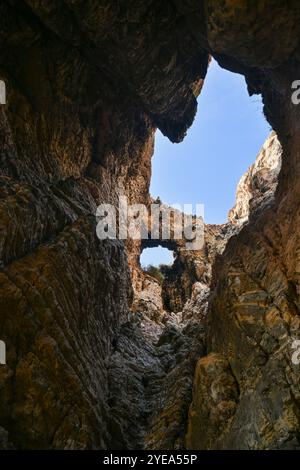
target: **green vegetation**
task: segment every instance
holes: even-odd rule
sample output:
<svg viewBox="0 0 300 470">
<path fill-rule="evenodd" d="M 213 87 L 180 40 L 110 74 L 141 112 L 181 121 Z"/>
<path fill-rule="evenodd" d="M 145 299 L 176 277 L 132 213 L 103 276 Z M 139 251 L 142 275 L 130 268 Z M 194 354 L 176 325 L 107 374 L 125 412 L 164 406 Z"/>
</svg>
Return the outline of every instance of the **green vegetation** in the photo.
<svg viewBox="0 0 300 470">
<path fill-rule="evenodd" d="M 161 285 L 163 283 L 166 272 L 169 267 L 169 266 L 161 264 L 162 265 L 157 266 L 149 265 L 148 266 L 143 268 L 144 272 L 158 280 L 158 281 Z"/>
</svg>

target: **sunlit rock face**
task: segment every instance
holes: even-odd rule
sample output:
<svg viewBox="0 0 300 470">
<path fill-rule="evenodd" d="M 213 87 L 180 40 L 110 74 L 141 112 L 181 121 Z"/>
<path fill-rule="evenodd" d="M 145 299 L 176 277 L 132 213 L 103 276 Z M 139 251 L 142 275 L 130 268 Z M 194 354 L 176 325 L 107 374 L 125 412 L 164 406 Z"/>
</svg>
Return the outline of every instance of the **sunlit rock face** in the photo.
<svg viewBox="0 0 300 470">
<path fill-rule="evenodd" d="M 208 351 L 209 355 L 198 360 L 194 377 L 193 400 L 190 407 L 186 443 L 187 448 L 208 449 L 299 449 L 298 432 L 299 426 L 297 397 L 299 396 L 299 365 L 293 358 L 295 340 L 299 338 L 298 264 L 296 252 L 292 262 L 289 250 L 298 243 L 299 225 L 298 214 L 291 221 L 282 206 L 276 207 L 279 197 L 276 191 L 282 154 L 282 148 L 273 132 L 264 145 L 255 162 L 241 180 L 238 187 L 236 205 L 228 215 L 232 229 L 222 256 L 218 257 L 213 267 L 213 277 L 205 325 Z M 288 197 L 284 203 L 293 204 Z"/>
<path fill-rule="evenodd" d="M 254 212 L 255 208 L 270 200 L 270 197 L 274 195 L 278 182 L 278 177 L 281 167 L 282 148 L 275 133 L 273 131 L 262 148 L 254 163 L 242 177 L 238 185 L 236 193 L 236 203 L 233 209 L 229 212 L 228 217 L 229 221 L 233 224 L 240 225 L 248 221 L 250 212 Z"/>
<path fill-rule="evenodd" d="M 0 216 L 1 223 L 0 244 L 0 337 L 7 345 L 7 366 L 0 365 L 0 447 L 53 449 L 122 448 L 297 448 L 299 433 L 299 366 L 291 362 L 291 341 L 299 335 L 300 250 L 299 187 L 300 166 L 299 107 L 291 103 L 291 82 L 300 79 L 300 5 L 298 1 L 212 1 L 136 2 L 80 1 L 11 1 L 0 4 L 0 79 L 6 81 L 7 105 L 0 105 Z M 183 263 L 183 290 L 178 297 L 172 285 L 177 313 L 159 311 L 150 318 L 128 315 L 133 301 L 132 279 L 139 279 L 138 260 L 141 246 L 130 241 L 99 241 L 95 233 L 95 210 L 100 201 L 117 205 L 119 196 L 126 195 L 131 203 L 148 203 L 154 131 L 158 128 L 175 143 L 183 139 L 195 116 L 197 103 L 211 54 L 226 69 L 244 74 L 250 93 L 262 93 L 265 113 L 282 146 L 282 166 L 276 191 L 265 204 L 264 188 L 273 183 L 276 170 L 272 163 L 270 177 L 260 167 L 272 147 L 278 146 L 271 138 L 260 163 L 244 181 L 245 200 L 238 199 L 232 220 L 224 228 L 210 265 L 197 267 L 197 276 L 188 274 L 190 263 Z M 188 418 L 195 364 L 197 360 L 192 407 Z M 245 219 L 249 207 L 262 198 L 263 203 L 254 206 L 249 219 Z M 211 412 L 216 405 L 220 413 Z"/>
</svg>

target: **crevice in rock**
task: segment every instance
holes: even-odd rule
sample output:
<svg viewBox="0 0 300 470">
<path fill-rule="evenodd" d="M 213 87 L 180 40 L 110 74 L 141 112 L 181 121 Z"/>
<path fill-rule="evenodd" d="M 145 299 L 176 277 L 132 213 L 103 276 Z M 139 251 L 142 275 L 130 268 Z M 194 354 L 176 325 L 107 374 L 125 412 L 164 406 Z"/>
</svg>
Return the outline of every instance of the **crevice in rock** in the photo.
<svg viewBox="0 0 300 470">
<path fill-rule="evenodd" d="M 255 162 L 241 179 L 237 192 L 236 206 L 229 212 L 229 223 L 218 226 L 205 225 L 205 241 L 203 249 L 195 252 L 184 249 L 181 242 L 177 245 L 164 240 L 146 240 L 142 242 L 141 248 L 160 245 L 174 250 L 175 258 L 172 266 L 164 268 L 164 281 L 159 280 L 140 269 L 139 265 L 132 267 L 139 272 L 133 277 L 139 281 L 134 283 L 135 291 L 133 304 L 127 322 L 122 327 L 118 336 L 117 347 L 112 356 L 109 372 L 110 382 L 110 399 L 113 405 L 110 410 L 112 421 L 111 434 L 112 438 L 111 447 L 115 448 L 184 449 L 193 442 L 187 428 L 189 422 L 188 415 L 192 400 L 192 388 L 195 366 L 207 353 L 207 329 L 206 320 L 208 305 L 210 301 L 210 287 L 214 261 L 224 250 L 229 239 L 243 230 L 253 212 L 259 210 L 271 203 L 276 187 L 281 160 L 281 154 L 275 134 L 272 133 Z M 268 359 L 269 355 L 260 342 L 247 331 L 247 326 L 239 319 L 238 314 L 234 313 L 235 320 L 252 345 Z M 256 306 L 259 301 L 257 289 L 264 289 L 257 280 L 253 279 L 256 290 L 251 290 L 239 302 Z M 230 358 L 226 364 L 234 381 L 231 386 L 237 390 L 236 396 L 240 396 L 240 388 L 238 380 L 233 371 Z M 229 419 L 225 411 L 218 420 Z M 219 425 L 228 429 L 229 421 Z M 216 436 L 211 440 L 209 445 L 215 442 Z M 243 272 L 248 272 L 244 265 Z M 133 425 L 138 422 L 139 426 Z"/>
</svg>

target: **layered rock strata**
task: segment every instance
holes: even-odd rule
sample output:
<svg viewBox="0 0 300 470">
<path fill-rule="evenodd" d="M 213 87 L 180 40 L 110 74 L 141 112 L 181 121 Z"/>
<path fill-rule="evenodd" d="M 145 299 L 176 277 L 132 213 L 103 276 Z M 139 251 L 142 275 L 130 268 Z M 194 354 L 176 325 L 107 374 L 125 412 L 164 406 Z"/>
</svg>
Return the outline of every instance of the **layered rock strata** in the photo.
<svg viewBox="0 0 300 470">
<path fill-rule="evenodd" d="M 7 105 L 0 105 L 1 213 L 0 337 L 7 345 L 7 366 L 0 365 L 0 442 L 2 447 L 29 448 L 107 448 L 117 443 L 121 446 L 183 446 L 183 421 L 168 442 L 159 438 L 161 422 L 165 423 L 165 430 L 173 427 L 158 418 L 175 396 L 171 377 L 160 359 L 154 359 L 155 379 L 166 392 L 161 406 L 153 416 L 151 404 L 145 430 L 126 441 L 122 436 L 130 415 L 124 411 L 122 422 L 117 424 L 113 414 L 114 365 L 118 366 L 118 338 L 123 338 L 136 361 L 144 339 L 125 324 L 133 297 L 130 272 L 134 274 L 140 248 L 129 242 L 99 241 L 95 234 L 95 210 L 100 201 L 117 205 L 120 194 L 126 195 L 130 202 L 148 204 L 154 131 L 158 128 L 175 143 L 180 141 L 193 121 L 197 106 L 196 98 L 201 90 L 211 54 L 225 69 L 244 74 L 250 94 L 259 93 L 263 98 L 265 115 L 282 145 L 282 166 L 275 195 L 257 207 L 246 223 L 235 232 L 214 264 L 206 327 L 206 351 L 198 334 L 196 343 L 184 334 L 183 344 L 193 344 L 198 352 L 193 359 L 208 353 L 196 369 L 193 401 L 185 446 L 191 448 L 297 448 L 299 443 L 299 366 L 291 362 L 291 345 L 299 333 L 299 178 L 300 172 L 299 107 L 292 100 L 292 83 L 300 78 L 300 5 L 298 1 L 269 0 L 262 2 L 219 0 L 155 2 L 151 0 L 122 2 L 69 0 L 59 1 L 11 0 L 0 4 L 0 79 L 6 83 Z M 139 362 L 136 387 L 128 384 L 129 396 L 137 399 L 136 410 L 140 410 L 141 396 L 158 396 L 145 382 L 141 390 L 140 375 L 148 375 Z M 164 349 L 153 349 L 154 332 L 145 357 L 154 356 Z M 238 202 L 233 215 L 244 219 L 244 206 Z M 183 281 L 187 298 L 196 279 Z M 265 176 L 259 172 L 257 182 L 265 187 Z M 256 186 L 248 186 L 248 191 L 255 196 Z M 166 381 L 157 379 L 164 368 Z M 175 350 L 168 339 L 173 362 Z"/>
</svg>

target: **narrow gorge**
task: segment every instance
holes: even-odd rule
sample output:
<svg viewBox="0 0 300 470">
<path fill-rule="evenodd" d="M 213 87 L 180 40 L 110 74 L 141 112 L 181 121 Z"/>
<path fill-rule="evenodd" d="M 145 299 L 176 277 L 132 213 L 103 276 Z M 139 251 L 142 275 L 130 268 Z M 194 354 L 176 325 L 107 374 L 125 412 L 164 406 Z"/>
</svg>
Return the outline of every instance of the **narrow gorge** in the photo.
<svg viewBox="0 0 300 470">
<path fill-rule="evenodd" d="M 295 83 L 300 81 L 300 4 L 296 1 L 201 0 L 157 2 L 150 0 L 62 0 L 0 0 L 0 81 L 5 84 L 6 98 L 0 106 L 0 339 L 6 347 L 6 362 L 0 365 L 0 449 L 147 449 L 151 450 L 274 449 L 300 449 L 300 364 L 291 359 L 300 340 L 300 188 L 298 180 L 300 173 L 300 103 L 294 101 Z M 221 225 L 204 224 L 204 244 L 197 250 L 187 250 L 183 241 L 167 240 L 98 239 L 96 209 L 102 203 L 118 208 L 119 198 L 126 196 L 129 203 L 150 206 L 154 201 L 149 190 L 156 129 L 179 146 L 193 123 L 198 101 L 212 56 L 226 70 L 244 75 L 249 94 L 262 95 L 265 117 L 273 129 L 253 164 L 242 177 L 237 188 L 235 206 L 229 210 L 227 222 Z M 143 249 L 153 246 L 165 246 L 174 252 L 174 261 L 160 282 L 142 269 L 140 259 Z"/>
</svg>

